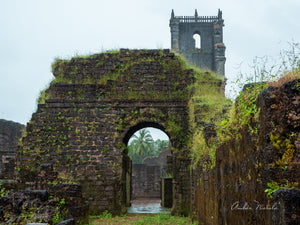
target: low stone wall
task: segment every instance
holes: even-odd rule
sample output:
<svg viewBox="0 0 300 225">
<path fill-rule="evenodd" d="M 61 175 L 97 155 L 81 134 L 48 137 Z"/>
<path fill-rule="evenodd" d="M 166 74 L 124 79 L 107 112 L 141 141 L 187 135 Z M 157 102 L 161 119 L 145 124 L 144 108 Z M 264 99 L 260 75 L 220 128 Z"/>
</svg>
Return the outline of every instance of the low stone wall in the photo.
<svg viewBox="0 0 300 225">
<path fill-rule="evenodd" d="M 30 222 L 35 223 L 56 224 L 61 221 L 66 220 L 73 221 L 73 224 L 88 224 L 88 219 L 89 213 L 88 206 L 82 197 L 82 193 L 81 186 L 79 185 L 57 184 L 59 185 L 49 185 L 48 190 L 22 190 L 14 193 L 10 192 L 1 193 L 3 195 L 0 199 L 0 224 L 26 224 Z"/>
<path fill-rule="evenodd" d="M 133 164 L 132 167 L 132 199 L 143 198 L 161 198 L 161 170 L 160 166 L 155 165 L 137 164 Z"/>
</svg>

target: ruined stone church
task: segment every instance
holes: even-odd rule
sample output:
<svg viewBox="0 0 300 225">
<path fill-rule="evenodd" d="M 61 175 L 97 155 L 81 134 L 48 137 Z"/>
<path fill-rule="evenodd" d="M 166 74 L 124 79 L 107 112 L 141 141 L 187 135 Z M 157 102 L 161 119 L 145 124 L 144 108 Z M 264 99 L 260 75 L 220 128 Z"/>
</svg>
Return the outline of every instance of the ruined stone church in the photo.
<svg viewBox="0 0 300 225">
<path fill-rule="evenodd" d="M 54 196 L 59 196 L 66 200 L 66 218 L 76 218 L 80 221 L 86 221 L 86 215 L 98 215 L 105 211 L 115 214 L 122 214 L 126 212 L 132 198 L 132 164 L 128 152 L 128 143 L 131 136 L 138 130 L 148 127 L 157 128 L 166 133 L 170 139 L 171 149 L 166 163 L 171 177 L 159 177 L 161 181 L 160 192 L 163 198 L 169 198 L 171 214 L 191 216 L 203 224 L 268 224 L 291 220 L 299 207 L 286 196 L 292 196 L 299 201 L 299 161 L 295 156 L 299 155 L 299 137 L 295 134 L 299 134 L 299 92 L 296 81 L 290 81 L 279 88 L 269 87 L 261 91 L 255 103 L 260 110 L 249 114 L 250 122 L 235 129 L 225 127 L 223 132 L 237 132 L 223 142 L 216 137 L 215 124 L 221 116 L 226 114 L 226 108 L 215 116 L 210 110 L 226 100 L 222 90 L 225 81 L 225 46 L 223 42 L 223 31 L 224 21 L 220 9 L 217 16 L 199 16 L 196 9 L 194 16 L 176 16 L 172 9 L 170 23 L 172 52 L 168 49 L 160 50 L 138 50 L 124 49 L 65 60 L 56 60 L 51 67 L 55 78 L 47 89 L 42 92 L 37 109 L 26 127 L 26 131 L 17 147 L 12 189 L 16 190 L 45 190 Z M 272 200 L 282 203 L 277 210 L 232 210 L 232 204 L 238 201 L 242 203 L 257 201 L 262 205 L 270 204 L 271 200 L 266 197 L 265 190 L 268 183 L 282 183 L 284 179 L 294 184 L 294 189 L 279 192 Z M 207 153 L 196 163 L 191 150 L 205 145 Z M 289 157 L 285 169 L 278 166 L 278 158 L 284 158 Z M 283 143 L 279 152 L 273 141 Z M 203 144 L 192 137 L 203 137 Z M 41 192 L 29 192 L 35 196 L 40 196 Z M 202 70 L 193 69 L 186 61 Z M 218 144 L 213 153 L 214 142 Z M 45 198 L 44 192 L 41 198 Z"/>
</svg>

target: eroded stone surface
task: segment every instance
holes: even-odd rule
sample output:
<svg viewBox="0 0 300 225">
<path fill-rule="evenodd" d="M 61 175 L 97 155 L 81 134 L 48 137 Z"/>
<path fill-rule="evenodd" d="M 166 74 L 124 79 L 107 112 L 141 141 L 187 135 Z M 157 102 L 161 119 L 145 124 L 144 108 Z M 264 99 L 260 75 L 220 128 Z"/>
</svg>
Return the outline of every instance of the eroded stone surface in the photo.
<svg viewBox="0 0 300 225">
<path fill-rule="evenodd" d="M 148 126 L 161 129 L 167 133 L 172 144 L 174 170 L 181 172 L 174 175 L 175 187 L 177 210 L 181 212 L 181 207 L 189 208 L 190 190 L 186 184 L 190 182 L 189 167 L 189 158 L 185 136 L 188 132 L 188 104 L 189 91 L 186 87 L 194 81 L 194 71 L 183 68 L 178 57 L 166 50 L 134 50 L 122 49 L 118 52 L 112 53 L 97 54 L 84 58 L 74 58 L 68 61 L 57 61 L 53 66 L 53 72 L 58 82 L 52 83 L 45 93 L 46 99 L 40 103 L 27 126 L 27 136 L 23 138 L 16 160 L 16 178 L 20 187 L 35 189 L 49 189 L 49 184 L 62 183 L 73 183 L 81 184 L 83 197 L 89 202 L 90 214 L 98 214 L 106 210 L 116 214 L 124 213 L 129 194 L 128 187 L 130 168 L 125 146 L 133 133 L 139 129 Z"/>
<path fill-rule="evenodd" d="M 25 127 L 24 125 L 11 121 L 0 119 L 0 178 L 3 179 L 12 179 L 13 177 L 14 165 L 14 158 L 16 154 L 16 150 L 18 143 L 18 142 L 22 135 L 22 133 Z"/>
<path fill-rule="evenodd" d="M 240 130 L 241 134 L 241 138 L 236 138 L 218 147 L 216 155 L 216 167 L 205 171 L 199 170 L 198 184 L 196 192 L 195 202 L 197 215 L 199 221 L 205 224 L 230 224 L 234 225 L 247 224 L 298 224 L 299 217 L 295 217 L 295 210 L 299 210 L 299 206 L 291 210 L 289 204 L 290 200 L 295 205 L 299 196 L 299 191 L 283 192 L 283 191 L 276 193 L 278 200 L 272 202 L 267 196 L 266 189 L 271 188 L 266 184 L 271 183 L 283 186 L 287 184 L 293 184 L 295 188 L 299 188 L 300 172 L 298 140 L 300 131 L 299 109 L 298 99 L 300 95 L 300 91 L 298 85 L 300 80 L 295 80 L 284 84 L 279 88 L 270 87 L 264 90 L 260 93 L 256 104 L 260 109 L 257 124 L 257 133 L 251 131 L 246 127 Z M 279 166 L 278 162 L 283 156 L 284 153 L 287 157 L 291 157 L 287 166 Z M 292 196 L 292 192 L 295 198 L 295 202 L 286 196 Z M 278 201 L 282 202 L 281 207 L 277 207 Z M 292 154 L 286 152 L 287 149 L 292 150 Z M 288 211 L 292 211 L 289 215 Z"/>
</svg>

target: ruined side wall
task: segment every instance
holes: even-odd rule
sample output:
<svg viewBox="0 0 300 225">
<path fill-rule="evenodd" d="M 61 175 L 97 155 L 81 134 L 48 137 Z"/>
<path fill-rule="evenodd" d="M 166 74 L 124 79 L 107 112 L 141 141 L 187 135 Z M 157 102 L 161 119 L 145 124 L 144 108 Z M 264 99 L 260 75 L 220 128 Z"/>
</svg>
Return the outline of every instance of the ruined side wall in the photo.
<svg viewBox="0 0 300 225">
<path fill-rule="evenodd" d="M 22 135 L 22 131 L 24 130 L 25 126 L 21 124 L 15 122 L 3 120 L 4 119 L 0 119 L 0 173 L 1 178 L 7 179 L 8 178 L 12 179 L 13 177 L 14 163 L 14 158 L 16 154 L 16 150 L 17 148 L 18 142 Z"/>
<path fill-rule="evenodd" d="M 299 138 L 300 128 L 300 106 L 299 102 L 300 96 L 298 81 L 294 81 L 284 84 L 280 89 L 271 87 L 261 92 L 256 105 L 260 107 L 259 119 L 256 124 L 257 132 L 251 132 L 246 125 L 241 131 L 241 137 L 219 146 L 217 150 L 216 162 L 216 166 L 212 169 L 205 171 L 198 170 L 199 174 L 197 181 L 198 183 L 195 201 L 197 218 L 200 224 L 229 224 L 233 225 L 250 224 L 280 224 L 285 224 L 285 219 L 279 218 L 281 214 L 284 214 L 283 206 L 276 205 L 282 200 L 272 201 L 268 198 L 265 191 L 268 187 L 267 183 L 276 183 L 283 188 L 287 183 L 290 187 L 299 188 L 300 174 L 299 158 L 300 152 Z M 294 208 L 294 214 L 289 215 L 294 222 L 299 220 L 299 214 L 295 213 L 299 208 Z M 287 166 L 280 166 L 279 159 L 286 160 Z M 292 150 L 294 153 L 287 153 Z M 288 224 L 298 224 L 297 223 L 286 223 Z"/>
</svg>

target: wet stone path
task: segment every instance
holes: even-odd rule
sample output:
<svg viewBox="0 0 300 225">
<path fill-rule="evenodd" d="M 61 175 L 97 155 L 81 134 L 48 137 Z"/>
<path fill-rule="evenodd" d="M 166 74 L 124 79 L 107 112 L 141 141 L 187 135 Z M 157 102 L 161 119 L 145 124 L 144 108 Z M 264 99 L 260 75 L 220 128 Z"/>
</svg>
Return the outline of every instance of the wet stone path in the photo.
<svg viewBox="0 0 300 225">
<path fill-rule="evenodd" d="M 169 214 L 170 212 L 170 208 L 165 208 L 161 206 L 161 199 L 155 199 L 139 198 L 141 199 L 136 199 L 131 201 L 131 207 L 128 207 L 127 209 L 127 213 L 138 213 L 142 214 L 143 213 L 147 213 L 147 214 L 151 213 L 158 214 L 156 213 Z"/>
</svg>

